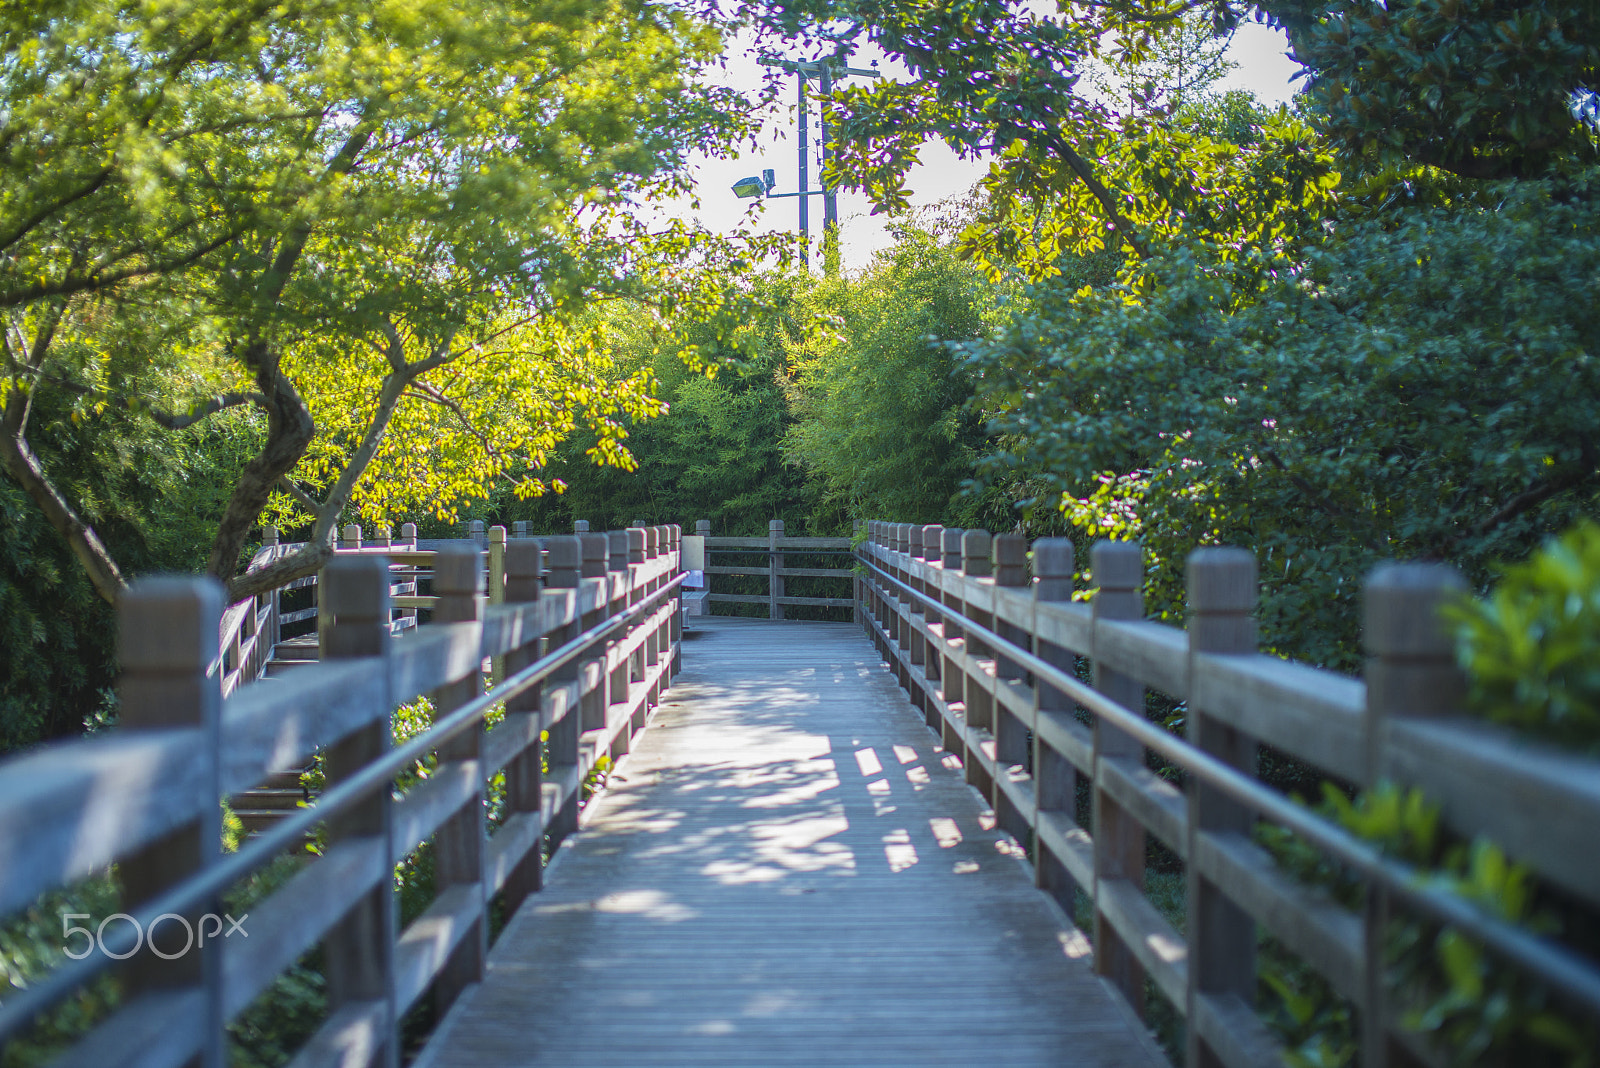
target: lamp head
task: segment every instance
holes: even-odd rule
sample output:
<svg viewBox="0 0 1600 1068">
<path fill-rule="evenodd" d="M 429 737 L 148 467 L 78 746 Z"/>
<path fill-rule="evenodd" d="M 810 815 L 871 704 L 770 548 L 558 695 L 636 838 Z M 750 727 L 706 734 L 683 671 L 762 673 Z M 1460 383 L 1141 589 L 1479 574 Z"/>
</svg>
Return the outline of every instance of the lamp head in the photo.
<svg viewBox="0 0 1600 1068">
<path fill-rule="evenodd" d="M 732 189 L 736 196 L 743 199 L 761 198 L 767 190 L 763 180 L 759 177 L 751 176 L 739 180 L 733 184 Z"/>
</svg>

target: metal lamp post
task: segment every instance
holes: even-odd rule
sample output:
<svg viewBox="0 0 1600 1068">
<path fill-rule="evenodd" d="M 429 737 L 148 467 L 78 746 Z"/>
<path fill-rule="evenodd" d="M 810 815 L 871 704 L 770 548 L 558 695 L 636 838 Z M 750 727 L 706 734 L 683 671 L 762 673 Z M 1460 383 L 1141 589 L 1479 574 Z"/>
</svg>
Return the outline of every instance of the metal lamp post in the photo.
<svg viewBox="0 0 1600 1068">
<path fill-rule="evenodd" d="M 787 60 L 765 57 L 758 60 L 761 64 L 780 68 L 797 74 L 798 136 L 798 191 L 791 193 L 772 193 L 775 183 L 772 170 L 765 171 L 762 178 L 743 178 L 733 186 L 734 193 L 741 198 L 767 197 L 771 198 L 794 197 L 798 199 L 802 265 L 809 266 L 809 197 L 817 195 L 823 196 L 824 234 L 838 226 L 837 195 L 831 187 L 814 190 L 808 189 L 809 177 L 808 126 L 809 110 L 807 94 L 808 78 L 817 77 L 821 96 L 831 95 L 834 75 L 881 78 L 879 71 L 846 66 L 838 67 L 824 60 Z M 821 129 L 823 169 L 829 156 L 829 130 L 824 111 Z"/>
</svg>

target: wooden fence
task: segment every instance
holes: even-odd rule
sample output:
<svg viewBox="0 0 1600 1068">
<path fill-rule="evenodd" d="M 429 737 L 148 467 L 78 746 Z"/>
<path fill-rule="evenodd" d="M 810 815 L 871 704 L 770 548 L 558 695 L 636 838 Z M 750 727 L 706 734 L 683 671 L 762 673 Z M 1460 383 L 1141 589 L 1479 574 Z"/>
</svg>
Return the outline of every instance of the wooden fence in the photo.
<svg viewBox="0 0 1600 1068">
<path fill-rule="evenodd" d="M 263 683 L 242 685 L 286 619 L 270 594 L 225 609 L 220 585 L 206 578 L 154 578 L 134 583 L 119 605 L 121 723 L 115 732 L 26 753 L 0 764 L 0 916 L 35 902 L 41 893 L 118 865 L 125 915 L 100 931 L 106 948 L 126 961 L 90 952 L 0 1006 L 0 1046 L 108 967 L 124 979 L 122 1004 L 56 1064 L 222 1067 L 224 1026 L 309 949 L 322 946 L 331 1015 L 293 1064 L 398 1063 L 400 1018 L 431 989 L 440 1013 L 483 975 L 491 900 L 511 911 L 542 882 L 544 852 L 576 827 L 582 783 L 600 756 L 624 753 L 675 674 L 679 639 L 679 530 L 671 526 L 539 539 L 507 539 L 501 527 L 475 542 L 362 546 L 354 530 L 317 581 L 319 662 Z M 317 754 L 322 753 L 327 786 L 316 802 L 226 856 L 220 852 L 221 801 Z M 320 856 L 248 912 L 246 937 L 185 946 L 180 936 L 219 904 L 223 892 L 304 840 L 319 825 L 326 841 Z M 438 895 L 423 914 L 399 931 L 392 882 L 396 863 L 431 842 Z M 395 708 L 425 694 L 433 700 L 433 726 L 421 736 L 395 745 L 389 719 Z M 487 783 L 505 772 L 504 817 L 491 829 L 485 819 Z M 438 764 L 403 796 L 394 796 L 394 779 L 431 755 Z M 484 665 L 492 658 L 504 681 L 484 692 Z M 490 731 L 484 717 L 501 706 L 504 718 Z M 418 578 L 431 584 L 431 595 L 416 596 Z"/>
<path fill-rule="evenodd" d="M 1600 905 L 1600 762 L 1547 748 L 1459 714 L 1463 685 L 1436 609 L 1464 583 L 1442 565 L 1386 565 L 1367 581 L 1364 638 L 1369 660 L 1361 681 L 1260 654 L 1256 650 L 1257 573 L 1253 554 L 1229 547 L 1199 549 L 1188 558 L 1189 625 L 1186 632 L 1142 619 L 1142 552 L 1136 544 L 1101 541 L 1091 552 L 1092 600 L 1075 602 L 1073 546 L 1065 539 L 1040 539 L 1030 548 L 1022 536 L 873 522 L 864 546 L 866 627 L 909 695 L 992 804 L 1001 825 L 1029 848 L 1039 882 L 1071 909 L 1075 887 L 1093 897 L 1095 967 L 1141 1007 L 1146 976 L 1186 1020 L 1188 1065 L 1281 1065 L 1279 1046 L 1255 1014 L 1257 924 L 1326 979 L 1361 1015 L 1361 1065 L 1443 1062 L 1440 1052 L 1399 1024 L 1381 947 L 1391 907 L 1450 923 L 1587 1015 L 1600 1015 L 1600 966 L 1567 946 L 1527 933 L 1444 891 L 1256 780 L 1258 747 L 1267 743 L 1355 786 L 1387 780 L 1420 787 L 1456 833 L 1490 838 L 1542 880 L 1590 908 Z M 1281 871 L 1250 833 L 1258 818 L 1287 827 L 1365 882 L 1366 911 L 1353 913 Z M 1147 833 L 1182 859 L 1186 873 L 1186 939 L 1143 894 Z M 1185 703 L 1187 742 L 1145 719 L 1147 688 Z M 1182 769 L 1183 789 L 1149 769 L 1151 752 Z M 1074 819 L 1079 776 L 1092 792 L 1088 827 Z M 1080 657 L 1092 664 L 1092 686 L 1079 679 Z"/>
<path fill-rule="evenodd" d="M 790 578 L 831 579 L 854 583 L 854 567 L 791 567 L 787 557 L 798 555 L 848 556 L 853 551 L 850 537 L 785 537 L 783 520 L 770 520 L 767 538 L 710 536 L 710 521 L 701 520 L 696 523 L 696 534 L 705 538 L 708 588 L 707 601 L 713 603 L 767 605 L 769 619 L 783 619 L 788 607 L 833 608 L 856 608 L 856 599 L 848 589 L 844 596 L 825 597 L 795 596 L 786 593 L 785 580 Z M 711 585 L 715 578 L 765 578 L 768 592 L 761 595 L 718 592 Z M 765 555 L 765 563 L 757 566 L 746 563 L 711 564 L 713 552 L 725 561 L 732 556 Z"/>
</svg>

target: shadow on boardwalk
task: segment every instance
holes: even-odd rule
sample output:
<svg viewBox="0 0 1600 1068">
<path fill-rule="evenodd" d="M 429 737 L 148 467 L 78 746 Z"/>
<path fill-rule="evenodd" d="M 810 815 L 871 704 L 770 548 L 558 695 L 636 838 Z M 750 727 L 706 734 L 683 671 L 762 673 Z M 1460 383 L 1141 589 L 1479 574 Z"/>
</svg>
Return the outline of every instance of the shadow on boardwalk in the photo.
<svg viewBox="0 0 1600 1068">
<path fill-rule="evenodd" d="M 456 1007 L 418 1064 L 431 1068 L 533 1065 L 1156 1065 L 1164 1062 L 1137 1024 L 1089 971 L 1086 944 L 1031 882 L 1029 871 L 902 695 L 859 630 L 851 626 L 712 619 L 685 637 L 683 673 L 659 712 L 549 871 L 549 886 L 515 916 L 495 948 L 487 981 Z"/>
</svg>

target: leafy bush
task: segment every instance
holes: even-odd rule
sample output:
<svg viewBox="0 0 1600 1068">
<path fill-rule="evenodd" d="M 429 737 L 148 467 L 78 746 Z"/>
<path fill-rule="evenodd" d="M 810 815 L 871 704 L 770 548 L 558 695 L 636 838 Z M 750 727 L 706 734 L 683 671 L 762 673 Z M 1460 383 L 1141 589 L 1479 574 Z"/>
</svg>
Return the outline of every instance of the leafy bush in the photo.
<svg viewBox="0 0 1600 1068">
<path fill-rule="evenodd" d="M 1182 559 L 1197 543 L 1250 545 L 1261 562 L 1263 644 L 1284 655 L 1346 670 L 1358 664 L 1359 577 L 1383 558 L 1449 558 L 1481 582 L 1499 561 L 1522 559 L 1545 537 L 1594 511 L 1597 486 L 1589 413 L 1600 403 L 1600 331 L 1592 311 L 1600 263 L 1600 180 L 1567 187 L 1530 181 L 1494 189 L 1492 206 L 1472 201 L 1329 221 L 1328 233 L 1270 272 L 1241 273 L 1233 261 L 1201 246 L 1180 248 L 1145 265 L 1144 284 L 1079 291 L 1048 285 L 1035 288 L 1028 315 L 962 350 L 1008 451 L 988 458 L 990 477 L 1033 477 L 1067 520 L 1098 535 L 1119 528 L 1142 540 L 1152 559 L 1147 603 L 1174 620 L 1183 615 Z"/>
<path fill-rule="evenodd" d="M 1464 601 L 1450 607 L 1449 616 L 1456 623 L 1458 658 L 1469 677 L 1469 707 L 1490 720 L 1592 755 L 1600 755 L 1600 526 L 1587 520 L 1546 545 L 1525 563 L 1508 568 L 1494 591 L 1482 600 Z"/>
<path fill-rule="evenodd" d="M 1401 1025 L 1425 1035 L 1452 1066 L 1481 1064 L 1589 1068 L 1600 1045 L 1600 1031 L 1566 1013 L 1550 994 L 1525 976 L 1502 965 L 1468 936 L 1432 921 L 1396 911 L 1385 934 L 1386 963 Z M 1547 934 L 1559 933 L 1555 915 L 1538 904 L 1537 885 L 1526 868 L 1509 862 L 1499 847 L 1485 840 L 1460 842 L 1443 831 L 1438 808 L 1414 788 L 1405 791 L 1387 782 L 1352 799 L 1326 784 L 1320 813 L 1385 853 L 1422 871 L 1434 885 L 1473 902 L 1502 919 Z M 1263 959 L 1262 980 L 1268 1020 L 1290 1047 L 1288 1060 L 1296 1068 L 1352 1064 L 1359 1044 L 1352 1017 L 1327 983 L 1281 953 Z M 1283 828 L 1261 825 L 1256 836 L 1285 870 L 1321 889 L 1347 908 L 1359 908 L 1364 892 L 1360 881 Z"/>
<path fill-rule="evenodd" d="M 34 905 L 0 925 L 0 1001 L 40 980 L 64 963 L 62 917 L 66 913 L 89 914 L 95 921 L 119 911 L 119 890 L 115 877 L 107 873 L 41 896 Z M 31 1068 L 49 1063 L 67 1046 L 108 1016 L 120 1001 L 121 989 L 116 977 L 104 973 L 96 981 L 43 1016 L 28 1035 L 9 1041 L 0 1052 L 0 1068 Z"/>
</svg>

